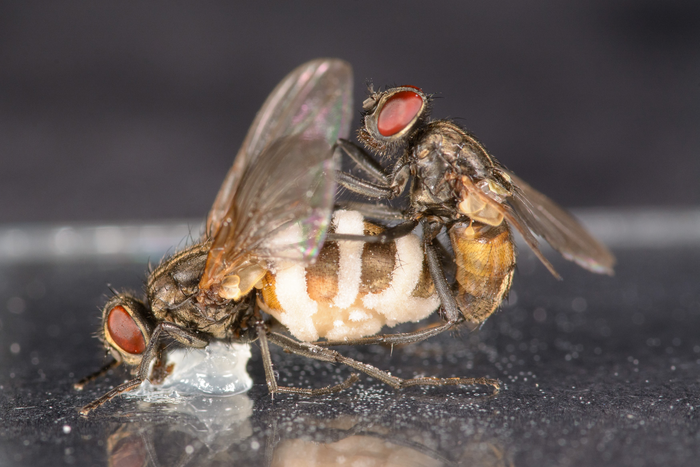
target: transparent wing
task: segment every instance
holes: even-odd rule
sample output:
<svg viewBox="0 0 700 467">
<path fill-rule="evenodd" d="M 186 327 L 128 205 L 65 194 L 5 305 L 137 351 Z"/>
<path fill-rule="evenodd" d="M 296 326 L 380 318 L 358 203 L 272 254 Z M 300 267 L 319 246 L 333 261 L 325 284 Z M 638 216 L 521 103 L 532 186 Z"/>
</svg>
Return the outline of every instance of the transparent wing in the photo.
<svg viewBox="0 0 700 467">
<path fill-rule="evenodd" d="M 311 138 L 322 138 L 332 144 L 339 138 L 346 138 L 349 134 L 350 123 L 352 118 L 352 68 L 347 62 L 336 59 L 317 59 L 301 65 L 284 78 L 271 93 L 257 114 L 239 151 L 218 193 L 207 219 L 207 233 L 211 238 L 216 234 L 231 204 L 237 188 L 246 169 L 256 157 L 260 155 L 266 146 L 284 136 L 295 134 L 303 134 Z"/>
<path fill-rule="evenodd" d="M 336 188 L 333 176 L 340 160 L 333 153 L 333 145 L 338 138 L 348 136 L 352 112 L 352 70 L 346 62 L 332 59 L 321 59 L 309 62 L 297 68 L 278 85 L 260 110 L 219 192 L 208 218 L 207 233 L 213 240 L 200 286 L 201 290 L 208 290 L 230 272 L 248 263 L 283 258 L 308 261 L 315 257 L 323 241 L 329 223 Z"/>
<path fill-rule="evenodd" d="M 333 175 L 338 166 L 338 158 L 332 156 L 332 147 L 324 140 L 307 140 L 297 136 L 283 138 L 270 145 L 245 173 L 223 223 L 213 241 L 200 287 L 206 289 L 219 282 L 227 273 L 250 263 L 263 263 L 279 257 L 303 261 L 315 257 L 325 237 L 334 201 L 335 187 Z"/>
<path fill-rule="evenodd" d="M 613 274 L 615 259 L 608 249 L 594 238 L 576 219 L 550 199 L 513 174 L 508 173 L 515 187 L 515 191 L 509 202 L 515 215 L 535 234 L 545 239 L 550 245 L 567 259 L 575 262 L 584 268 L 597 273 Z"/>
<path fill-rule="evenodd" d="M 464 186 L 470 194 L 475 195 L 502 214 L 505 218 L 520 234 L 539 259 L 555 277 L 561 278 L 552 265 L 541 252 L 536 235 L 544 239 L 566 258 L 593 272 L 600 273 L 613 274 L 614 256 L 599 242 L 588 233 L 583 226 L 562 208 L 515 175 L 503 169 L 499 169 L 510 177 L 514 187 L 512 196 L 508 197 L 504 203 L 500 203 L 490 197 L 480 189 L 467 176 L 463 180 Z"/>
</svg>

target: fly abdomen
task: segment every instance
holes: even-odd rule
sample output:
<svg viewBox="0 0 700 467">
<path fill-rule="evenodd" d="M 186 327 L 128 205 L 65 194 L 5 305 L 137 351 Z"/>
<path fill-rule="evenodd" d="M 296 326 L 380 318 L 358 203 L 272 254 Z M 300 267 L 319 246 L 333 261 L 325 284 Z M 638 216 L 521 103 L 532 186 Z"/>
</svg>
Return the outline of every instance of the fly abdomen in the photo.
<svg viewBox="0 0 700 467">
<path fill-rule="evenodd" d="M 456 267 L 456 300 L 461 312 L 468 321 L 478 324 L 486 320 L 498 307 L 510 290 L 516 262 L 516 256 L 511 233 L 506 222 L 494 227 L 476 222 L 455 224 L 449 231 L 451 241 L 455 256 Z"/>
<path fill-rule="evenodd" d="M 432 314 L 440 304 L 427 268 L 420 240 L 416 235 L 411 234 L 388 244 L 368 243 L 357 241 L 330 241 L 325 243 L 314 264 L 305 267 L 298 264 L 280 264 L 264 277 L 262 294 L 265 310 L 280 321 L 297 338 L 304 341 L 313 341 L 323 338 L 338 340 L 368 336 L 378 333 L 384 325 L 391 326 L 401 323 L 418 321 Z M 338 233 L 360 235 L 376 235 L 382 232 L 383 228 L 365 221 L 360 213 L 353 211 L 335 211 L 332 231 Z"/>
</svg>

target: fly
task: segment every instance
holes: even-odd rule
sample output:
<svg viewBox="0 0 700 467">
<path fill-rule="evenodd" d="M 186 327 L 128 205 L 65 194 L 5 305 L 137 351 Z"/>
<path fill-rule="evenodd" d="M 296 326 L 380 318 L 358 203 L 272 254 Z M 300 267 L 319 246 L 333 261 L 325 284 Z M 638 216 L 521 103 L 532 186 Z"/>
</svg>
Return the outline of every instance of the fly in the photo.
<svg viewBox="0 0 700 467">
<path fill-rule="evenodd" d="M 463 324 L 475 329 L 496 311 L 510 290 L 516 263 L 516 254 L 511 229 L 517 230 L 539 259 L 556 278 L 560 277 L 540 250 L 537 237 L 542 238 L 567 259 L 595 273 L 613 274 L 614 256 L 566 211 L 511 172 L 495 159 L 475 137 L 450 120 L 430 120 L 430 96 L 415 86 L 398 86 L 379 93 L 372 90 L 363 104 L 363 118 L 358 137 L 364 148 L 345 140 L 338 143 L 366 174 L 370 181 L 342 172 L 337 173 L 337 181 L 347 189 L 370 198 L 390 200 L 401 195 L 410 184 L 408 204 L 402 214 L 403 222 L 378 237 L 365 241 L 391 241 L 413 230 L 420 223 L 422 227 L 424 253 L 441 302 L 440 313 L 445 323 L 430 329 L 391 335 L 378 335 L 341 342 L 318 342 L 323 345 L 388 343 L 393 344 L 417 342 Z M 443 249 L 436 237 L 446 230 L 453 250 L 454 283 L 448 283 L 438 255 Z M 387 171 L 367 151 L 379 156 L 393 158 L 395 162 Z M 372 217 L 383 219 L 380 211 Z"/>
</svg>

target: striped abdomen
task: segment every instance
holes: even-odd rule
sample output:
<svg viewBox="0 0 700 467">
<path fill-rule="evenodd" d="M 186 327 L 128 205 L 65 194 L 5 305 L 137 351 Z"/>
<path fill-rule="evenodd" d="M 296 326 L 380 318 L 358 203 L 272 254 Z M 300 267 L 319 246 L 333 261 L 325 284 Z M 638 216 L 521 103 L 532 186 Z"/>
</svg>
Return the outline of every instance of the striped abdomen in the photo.
<svg viewBox="0 0 700 467">
<path fill-rule="evenodd" d="M 268 272 L 263 281 L 262 298 L 264 309 L 288 328 L 292 335 L 303 341 L 314 341 L 320 338 L 335 340 L 373 335 L 379 332 L 384 325 L 391 326 L 401 323 L 419 321 L 434 312 L 440 304 L 426 265 L 420 239 L 412 234 L 386 244 L 367 243 L 358 241 L 329 241 L 325 243 L 314 264 L 305 266 L 295 264 L 278 264 L 273 272 Z M 381 232 L 381 227 L 364 221 L 360 213 L 352 211 L 336 211 L 331 232 L 360 235 L 375 235 Z"/>
</svg>

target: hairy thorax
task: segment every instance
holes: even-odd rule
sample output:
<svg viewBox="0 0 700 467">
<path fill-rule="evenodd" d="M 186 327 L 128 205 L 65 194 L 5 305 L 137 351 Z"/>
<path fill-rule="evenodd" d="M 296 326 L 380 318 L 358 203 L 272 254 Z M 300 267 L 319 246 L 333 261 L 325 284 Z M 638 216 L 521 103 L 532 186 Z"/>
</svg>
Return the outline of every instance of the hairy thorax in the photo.
<svg viewBox="0 0 700 467">
<path fill-rule="evenodd" d="M 415 136 L 416 140 L 411 158 L 412 162 L 411 170 L 414 176 L 411 191 L 412 204 L 438 215 L 445 211 L 454 211 L 460 195 L 456 185 L 464 175 L 476 181 L 489 177 L 493 169 L 493 161 L 480 143 L 451 121 L 437 121 L 430 124 Z"/>
<path fill-rule="evenodd" d="M 220 300 L 202 304 L 195 299 L 199 290 L 199 282 L 203 273 L 211 242 L 203 242 L 187 248 L 163 262 L 151 275 L 147 284 L 148 301 L 155 317 L 159 320 L 169 321 L 186 328 L 195 329 L 205 332 L 216 338 L 237 338 L 240 330 L 235 325 L 247 311 L 248 301 L 244 300 L 238 303 L 228 300 Z"/>
</svg>

